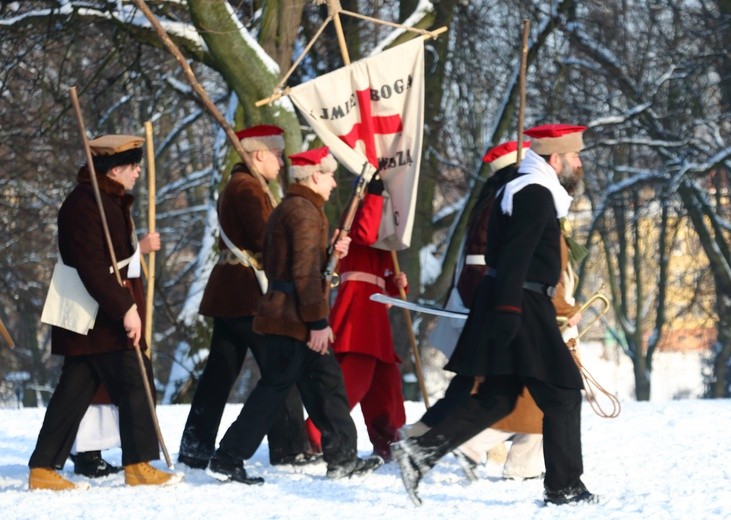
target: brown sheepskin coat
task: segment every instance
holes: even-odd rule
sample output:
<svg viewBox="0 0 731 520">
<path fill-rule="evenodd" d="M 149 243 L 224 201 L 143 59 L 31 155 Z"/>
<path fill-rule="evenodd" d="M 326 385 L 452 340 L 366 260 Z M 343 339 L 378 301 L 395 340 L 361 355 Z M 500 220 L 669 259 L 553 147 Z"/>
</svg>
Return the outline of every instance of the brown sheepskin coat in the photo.
<svg viewBox="0 0 731 520">
<path fill-rule="evenodd" d="M 328 239 L 328 222 L 323 211 L 324 201 L 321 196 L 303 185 L 293 184 L 289 188 L 285 198 L 272 213 L 264 231 L 263 260 L 265 271 L 269 281 L 269 290 L 261 299 L 253 327 L 256 333 L 289 336 L 304 342 L 308 340 L 309 330 L 326 328 L 329 311 L 329 305 L 324 288 L 322 273 L 326 260 L 326 250 Z"/>
<path fill-rule="evenodd" d="M 270 199 L 266 195 L 260 182 L 240 163 L 234 166 L 230 179 L 219 199 L 218 210 L 219 222 L 221 227 L 233 244 L 254 254 L 256 258 L 261 259 L 262 239 L 265 225 L 273 209 Z M 255 315 L 261 298 L 261 290 L 252 269 L 236 262 L 219 260 L 212 270 L 203 295 L 199 311 L 204 316 L 224 318 L 250 316 Z M 219 249 L 224 253 L 228 249 L 222 239 L 218 240 Z"/>
</svg>

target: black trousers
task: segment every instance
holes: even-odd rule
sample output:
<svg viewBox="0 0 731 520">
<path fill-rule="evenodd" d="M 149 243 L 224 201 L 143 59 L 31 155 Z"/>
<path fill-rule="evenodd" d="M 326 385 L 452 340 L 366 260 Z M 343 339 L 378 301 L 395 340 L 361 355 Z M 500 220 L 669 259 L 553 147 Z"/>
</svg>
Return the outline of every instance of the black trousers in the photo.
<svg viewBox="0 0 731 520">
<path fill-rule="evenodd" d="M 456 405 L 446 416 L 424 435 L 413 439 L 425 455 L 425 463 L 431 467 L 443 456 L 511 412 L 522 389 L 525 385 L 544 414 L 543 427 L 546 472 L 544 483 L 546 490 L 559 491 L 576 483 L 583 472 L 580 425 L 581 399 L 580 390 L 564 388 L 532 378 L 521 378 L 516 375 L 506 376 L 491 376 L 480 387 L 478 394 Z"/>
<path fill-rule="evenodd" d="M 265 348 L 260 361 L 262 376 L 246 402 L 236 421 L 232 424 L 222 439 L 218 451 L 225 457 L 237 460 L 248 459 L 255 453 L 265 434 L 270 428 L 282 403 L 295 384 L 299 390 L 303 403 L 314 423 L 322 434 L 323 456 L 328 465 L 336 465 L 352 461 L 357 453 L 357 433 L 352 419 L 340 368 L 332 351 L 322 355 L 310 350 L 305 343 L 286 336 L 267 335 Z"/>
<path fill-rule="evenodd" d="M 29 462 L 31 468 L 41 467 L 50 468 L 63 466 L 75 439 L 79 425 L 99 385 L 103 383 L 113 403 L 119 407 L 120 435 L 123 466 L 159 458 L 159 448 L 136 352 L 130 349 L 107 353 L 65 357 L 59 381 L 49 402 L 36 445 Z M 150 388 L 154 389 L 151 363 L 147 356 L 142 355 Z"/>
<path fill-rule="evenodd" d="M 180 444 L 180 454 L 200 459 L 210 459 L 215 449 L 215 442 L 223 412 L 232 387 L 240 373 L 247 351 L 251 350 L 258 366 L 262 366 L 261 358 L 264 347 L 264 337 L 253 332 L 253 317 L 242 317 L 238 318 L 215 318 L 209 356 L 195 392 Z M 280 407 L 268 432 L 270 462 L 275 463 L 285 457 L 305 452 L 310 448 L 304 421 L 303 405 L 298 390 L 293 387 Z"/>
<path fill-rule="evenodd" d="M 474 377 L 465 376 L 458 374 L 453 377 L 448 386 L 443 397 L 433 404 L 422 416 L 420 421 L 431 428 L 442 420 L 458 405 L 470 397 L 470 392 L 473 386 Z"/>
</svg>

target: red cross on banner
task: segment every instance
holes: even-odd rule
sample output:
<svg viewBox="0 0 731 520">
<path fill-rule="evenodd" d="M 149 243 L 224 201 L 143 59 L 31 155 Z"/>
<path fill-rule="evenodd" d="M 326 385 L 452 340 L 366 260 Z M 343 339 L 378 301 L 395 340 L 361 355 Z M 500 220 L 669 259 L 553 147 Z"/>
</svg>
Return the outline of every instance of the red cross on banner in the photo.
<svg viewBox="0 0 731 520">
<path fill-rule="evenodd" d="M 362 172 L 367 179 L 378 169 L 385 186 L 383 212 L 375 248 L 399 250 L 409 246 L 415 213 L 423 134 L 424 92 L 423 39 L 415 39 L 316 78 L 290 89 L 289 97 L 318 136 L 344 168 L 356 174 Z"/>
<path fill-rule="evenodd" d="M 375 141 L 375 135 L 393 134 L 402 131 L 402 123 L 400 115 L 382 116 L 373 116 L 371 102 L 370 88 L 356 91 L 357 99 L 360 115 L 360 122 L 355 124 L 347 134 L 338 136 L 343 141 L 354 149 L 358 140 L 363 141 L 366 153 L 365 154 L 370 164 L 378 169 L 378 159 Z"/>
</svg>

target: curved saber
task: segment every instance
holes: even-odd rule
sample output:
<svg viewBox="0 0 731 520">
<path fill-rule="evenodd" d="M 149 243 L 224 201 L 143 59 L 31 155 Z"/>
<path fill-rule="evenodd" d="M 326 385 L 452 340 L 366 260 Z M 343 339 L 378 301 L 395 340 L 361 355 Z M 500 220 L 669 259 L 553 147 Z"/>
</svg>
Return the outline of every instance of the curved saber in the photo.
<svg viewBox="0 0 731 520">
<path fill-rule="evenodd" d="M 370 296 L 370 300 L 384 304 L 388 304 L 413 311 L 451 318 L 466 320 L 468 316 L 468 313 L 453 311 L 430 305 L 416 303 L 402 300 L 398 298 L 379 293 L 375 293 Z"/>
</svg>

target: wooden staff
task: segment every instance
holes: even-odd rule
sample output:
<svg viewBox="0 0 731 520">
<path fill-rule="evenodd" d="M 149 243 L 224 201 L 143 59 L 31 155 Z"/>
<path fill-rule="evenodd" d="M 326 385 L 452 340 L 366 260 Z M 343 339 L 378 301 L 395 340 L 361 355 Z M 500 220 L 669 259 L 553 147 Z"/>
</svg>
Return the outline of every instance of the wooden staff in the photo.
<svg viewBox="0 0 731 520">
<path fill-rule="evenodd" d="M 106 243 L 111 260 L 114 273 L 117 281 L 121 287 L 124 287 L 119 270 L 104 210 L 90 148 L 86 134 L 86 130 L 77 94 L 76 86 L 70 88 L 70 93 L 76 114 L 85 155 L 95 198 L 99 211 Z"/>
<path fill-rule="evenodd" d="M 410 344 L 414 358 L 414 369 L 426 408 L 429 408 L 429 399 L 425 384 L 420 356 L 413 330 L 412 320 L 408 309 L 403 309 L 405 319 L 409 333 Z M 333 18 L 335 27 L 342 56 L 345 65 L 349 65 L 350 61 L 344 35 L 339 17 L 339 13 L 342 9 L 339 0 L 328 0 L 328 15 Z M 395 273 L 399 275 L 400 271 L 397 255 L 395 251 L 391 251 L 393 260 Z M 401 299 L 405 301 L 406 297 L 405 291 L 401 287 L 400 292 Z"/>
<path fill-rule="evenodd" d="M 190 66 L 182 53 L 168 35 L 162 25 L 149 8 L 144 0 L 131 0 L 143 13 L 150 23 L 162 42 L 180 65 L 188 82 L 200 99 L 204 107 L 207 111 L 224 131 L 231 144 L 238 154 L 250 172 L 262 185 L 273 206 L 277 206 L 277 202 L 270 190 L 267 181 L 260 174 L 231 127 L 212 101 L 205 90 L 196 78 Z"/>
<path fill-rule="evenodd" d="M 0 318 L 0 336 L 2 336 L 10 349 L 14 348 L 15 344 L 8 330 Z"/>
<path fill-rule="evenodd" d="M 290 91 L 289 87 L 285 87 L 286 81 L 301 62 L 314 44 L 329 22 L 335 19 L 335 14 L 342 14 L 380 24 L 402 29 L 406 31 L 419 34 L 425 39 L 430 38 L 435 39 L 442 33 L 447 31 L 447 27 L 441 27 L 432 31 L 428 31 L 396 23 L 370 17 L 342 9 L 338 3 L 329 7 L 329 14 L 316 33 L 308 43 L 290 68 L 285 74 L 276 86 L 272 95 L 255 103 L 256 108 L 271 103 L 282 97 L 289 95 Z M 337 31 L 342 34 L 343 31 L 339 16 L 335 23 Z M 347 56 L 347 49 L 342 42 L 345 40 L 339 40 L 339 45 L 344 56 Z"/>
<path fill-rule="evenodd" d="M 516 166 L 519 166 L 522 158 L 523 142 L 523 134 L 524 118 L 526 99 L 526 80 L 529 30 L 530 22 L 526 18 L 523 22 L 523 28 L 521 54 L 521 60 L 519 76 L 519 102 L 517 146 L 517 153 Z"/>
<path fill-rule="evenodd" d="M 430 407 L 428 393 L 425 384 L 422 365 L 419 351 L 416 345 L 416 340 L 413 329 L 413 325 L 409 311 L 410 310 L 404 308 L 403 310 L 413 354 L 414 356 L 414 366 L 417 379 L 424 401 L 425 407 L 428 409 Z M 397 256 L 396 251 L 391 251 L 395 274 L 397 275 L 401 272 Z M 404 302 L 407 298 L 404 288 L 399 288 L 400 296 Z"/>
<path fill-rule="evenodd" d="M 92 187 L 100 214 L 102 225 L 113 267 L 117 280 L 121 287 L 125 287 L 120 275 L 103 206 L 97 180 L 85 127 L 75 85 L 69 89 L 76 114 L 91 180 Z M 168 467 L 173 470 L 173 465 L 167 450 L 161 433 L 150 386 L 148 381 L 147 374 L 139 345 L 137 345 L 133 348 L 136 352 L 139 366 L 151 416 L 158 440 L 160 446 L 164 454 Z"/>
<path fill-rule="evenodd" d="M 153 135 L 152 122 L 146 120 L 145 125 L 147 159 L 148 185 L 148 233 L 154 233 L 156 229 L 156 196 L 155 163 Z M 148 347 L 147 354 L 149 358 L 151 355 L 153 323 L 154 298 L 155 282 L 155 269 L 156 251 L 151 251 L 148 256 L 148 270 L 146 294 L 145 340 Z"/>
</svg>

